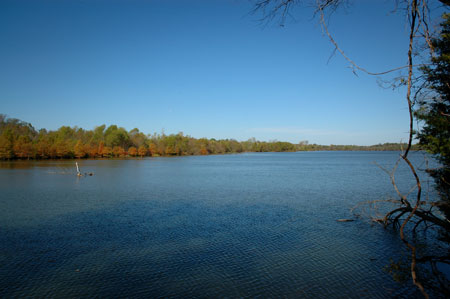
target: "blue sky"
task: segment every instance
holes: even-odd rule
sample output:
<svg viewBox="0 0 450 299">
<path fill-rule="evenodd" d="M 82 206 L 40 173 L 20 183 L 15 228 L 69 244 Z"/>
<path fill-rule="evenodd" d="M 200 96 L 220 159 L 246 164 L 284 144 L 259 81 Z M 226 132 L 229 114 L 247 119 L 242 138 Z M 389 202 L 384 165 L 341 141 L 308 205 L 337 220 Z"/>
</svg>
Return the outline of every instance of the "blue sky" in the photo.
<svg viewBox="0 0 450 299">
<path fill-rule="evenodd" d="M 91 129 L 100 124 L 116 124 L 129 130 L 136 127 L 145 133 L 164 132 L 168 134 L 182 132 L 193 137 L 248 139 L 289 141 L 296 143 L 302 140 L 322 144 L 370 144 L 407 141 L 408 113 L 403 90 L 392 90 L 379 87 L 375 78 L 364 74 L 354 75 L 344 60 L 337 55 L 328 62 L 333 47 L 321 31 L 319 24 L 308 7 L 298 7 L 283 28 L 274 22 L 264 26 L 257 21 L 260 15 L 250 15 L 251 2 L 234 0 L 175 1 L 97 0 L 72 1 L 66 0 L 41 1 L 1 0 L 0 6 L 0 113 L 32 123 L 36 129 L 44 128 L 55 130 L 64 125 Z M 363 66 L 374 71 L 381 71 L 405 64 L 407 49 L 407 35 L 404 15 L 388 13 L 393 9 L 392 1 L 372 1 L 366 0 L 339 11 L 331 18 L 330 29 L 346 53 Z"/>
</svg>

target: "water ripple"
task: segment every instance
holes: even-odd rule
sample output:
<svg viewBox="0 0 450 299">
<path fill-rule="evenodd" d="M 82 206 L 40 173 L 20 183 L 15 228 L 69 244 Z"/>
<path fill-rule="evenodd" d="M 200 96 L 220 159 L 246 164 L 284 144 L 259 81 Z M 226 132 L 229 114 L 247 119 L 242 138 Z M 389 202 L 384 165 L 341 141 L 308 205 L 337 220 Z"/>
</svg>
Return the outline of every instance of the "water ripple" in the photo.
<svg viewBox="0 0 450 299">
<path fill-rule="evenodd" d="M 137 163 L 98 161 L 85 161 L 97 175 L 83 181 L 75 181 L 71 176 L 39 175 L 45 168 L 31 168 L 32 176 L 23 170 L 15 176 L 14 170 L 0 171 L 0 176 L 8 176 L 8 184 L 0 182 L 2 190 L 0 221 L 0 297 L 70 298 L 75 297 L 190 298 L 270 297 L 297 298 L 372 298 L 413 297 L 418 295 L 410 283 L 403 285 L 397 284 L 382 270 L 389 260 L 402 257 L 402 246 L 395 235 L 364 222 L 336 223 L 337 218 L 347 217 L 349 208 L 362 198 L 378 198 L 390 192 L 389 180 L 375 174 L 371 159 L 394 160 L 393 156 L 341 155 L 333 153 L 328 157 L 302 154 L 247 156 L 188 157 L 184 159 L 148 159 Z"/>
</svg>

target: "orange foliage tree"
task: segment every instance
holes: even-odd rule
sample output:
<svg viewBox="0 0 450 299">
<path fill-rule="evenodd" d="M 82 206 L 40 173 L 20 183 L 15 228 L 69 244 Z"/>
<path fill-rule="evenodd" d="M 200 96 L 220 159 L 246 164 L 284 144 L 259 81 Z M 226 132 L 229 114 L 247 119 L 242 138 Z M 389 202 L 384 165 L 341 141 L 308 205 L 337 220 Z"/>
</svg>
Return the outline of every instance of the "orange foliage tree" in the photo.
<svg viewBox="0 0 450 299">
<path fill-rule="evenodd" d="M 102 149 L 102 157 L 111 157 L 113 152 L 111 148 L 112 147 L 106 146 L 105 145 Z"/>
<path fill-rule="evenodd" d="M 19 158 L 24 159 L 24 158 L 29 159 L 34 157 L 34 150 L 33 145 L 30 138 L 25 135 L 23 135 L 19 137 L 19 138 L 15 143 L 13 148 L 15 156 Z"/>
<path fill-rule="evenodd" d="M 81 141 L 82 140 L 78 140 L 75 146 L 74 147 L 74 154 L 76 158 L 84 158 L 86 156 L 87 152 L 84 145 Z"/>
<path fill-rule="evenodd" d="M 113 155 L 116 157 L 124 157 L 126 153 L 126 151 L 120 146 L 114 146 L 113 149 Z"/>
<path fill-rule="evenodd" d="M 146 145 L 141 145 L 138 150 L 138 152 L 139 156 L 143 157 L 147 155 L 148 153 L 148 151 L 146 147 L 144 146 Z"/>
<path fill-rule="evenodd" d="M 129 148 L 128 151 L 128 155 L 132 156 L 133 157 L 137 156 L 138 152 L 136 148 L 136 147 L 133 146 Z"/>
</svg>

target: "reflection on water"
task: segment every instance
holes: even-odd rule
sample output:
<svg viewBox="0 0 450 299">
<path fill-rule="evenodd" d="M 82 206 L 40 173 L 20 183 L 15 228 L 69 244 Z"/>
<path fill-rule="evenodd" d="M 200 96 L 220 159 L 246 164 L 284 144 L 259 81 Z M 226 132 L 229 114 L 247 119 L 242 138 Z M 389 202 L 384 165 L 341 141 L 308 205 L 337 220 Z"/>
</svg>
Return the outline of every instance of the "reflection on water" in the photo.
<svg viewBox="0 0 450 299">
<path fill-rule="evenodd" d="M 109 297 L 113 296 L 134 297 L 327 297 L 380 298 L 418 295 L 412 285 L 397 285 L 382 269 L 389 259 L 399 257 L 401 245 L 396 235 L 362 221 L 339 223 L 335 219 L 353 217 L 348 210 L 362 200 L 382 199 L 392 194 L 389 177 L 370 162 L 375 161 L 383 165 L 393 165 L 399 153 L 387 152 L 319 152 L 315 153 L 276 153 L 124 160 L 79 160 L 81 172 L 95 172 L 94 176 L 77 178 L 74 160 L 0 162 L 0 297 Z M 406 168 L 400 168 L 396 175 L 401 188 L 409 188 L 409 174 Z"/>
</svg>

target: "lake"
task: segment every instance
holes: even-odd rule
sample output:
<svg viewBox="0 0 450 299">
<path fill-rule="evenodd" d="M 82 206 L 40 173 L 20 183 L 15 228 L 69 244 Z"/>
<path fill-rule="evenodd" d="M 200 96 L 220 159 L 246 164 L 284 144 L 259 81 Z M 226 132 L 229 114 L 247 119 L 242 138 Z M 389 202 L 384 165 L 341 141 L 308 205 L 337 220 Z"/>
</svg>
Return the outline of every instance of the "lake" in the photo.
<svg viewBox="0 0 450 299">
<path fill-rule="evenodd" d="M 362 201 L 386 199 L 394 194 L 388 175 L 372 162 L 391 168 L 399 156 L 399 152 L 299 152 L 294 153 L 250 153 L 234 155 L 200 156 L 114 160 L 78 160 L 82 172 L 93 172 L 94 176 L 76 177 L 75 160 L 0 162 L 0 297 L 131 297 L 135 298 L 160 297 L 278 297 L 301 298 L 376 298 L 409 297 L 418 295 L 412 283 L 398 284 L 383 269 L 391 259 L 398 259 L 407 254 L 396 233 L 363 219 L 345 223 L 335 221 L 341 218 L 355 218 L 349 210 Z M 397 169 L 397 180 L 401 189 L 406 190 L 414 183 L 406 166 Z M 423 167 L 423 153 L 412 153 L 412 159 Z"/>
</svg>

